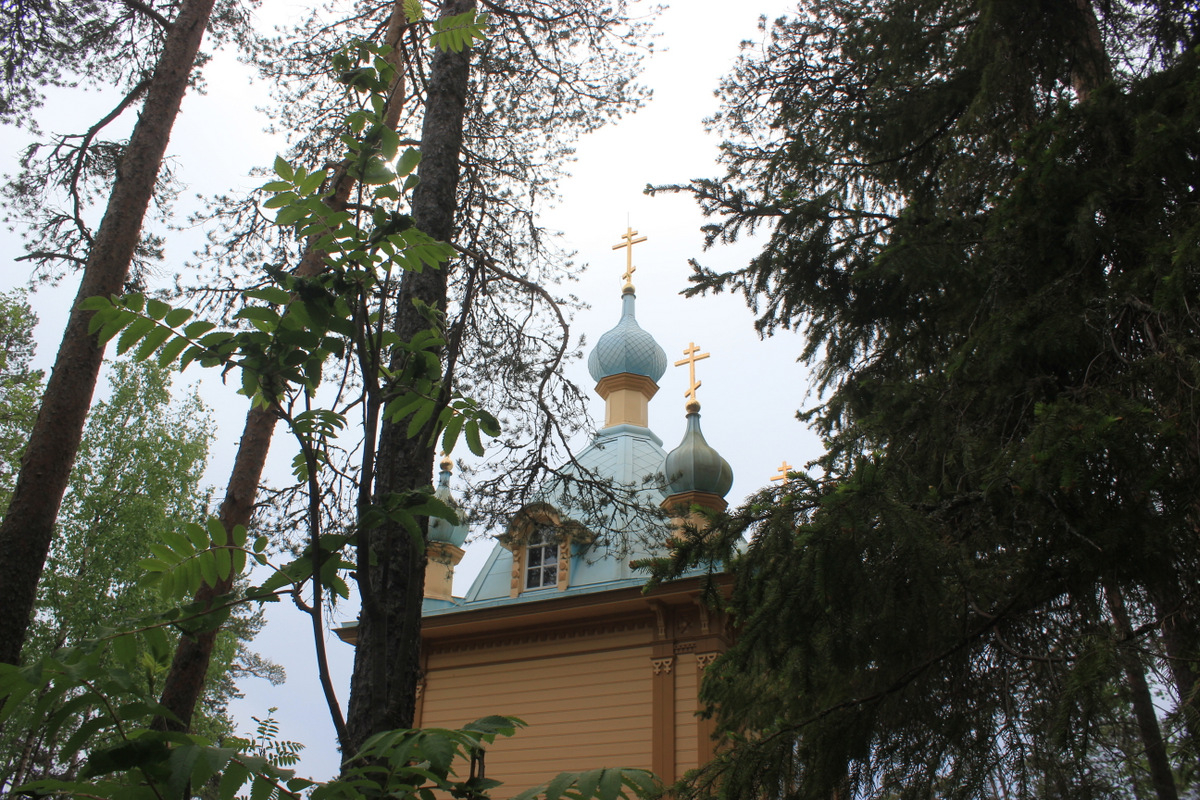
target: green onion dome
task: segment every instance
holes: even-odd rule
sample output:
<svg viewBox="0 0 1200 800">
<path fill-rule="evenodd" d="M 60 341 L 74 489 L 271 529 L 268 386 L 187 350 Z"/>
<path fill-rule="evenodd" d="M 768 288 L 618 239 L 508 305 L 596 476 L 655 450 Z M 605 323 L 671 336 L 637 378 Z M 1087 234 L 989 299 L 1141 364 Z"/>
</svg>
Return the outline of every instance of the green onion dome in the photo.
<svg viewBox="0 0 1200 800">
<path fill-rule="evenodd" d="M 699 402 L 692 401 L 687 404 L 687 427 L 681 444 L 668 454 L 664 463 L 665 476 L 669 483 L 666 490 L 668 496 L 691 492 L 703 492 L 723 497 L 732 487 L 733 473 L 729 463 L 706 442 L 700 427 Z"/>
<path fill-rule="evenodd" d="M 630 286 L 623 293 L 623 313 L 618 324 L 599 338 L 589 357 L 588 367 L 592 378 L 598 382 L 607 377 L 624 373 L 630 373 L 645 376 L 656 382 L 664 375 L 667 365 L 666 354 L 650 334 L 641 328 L 636 321 L 634 308 L 635 296 Z"/>
<path fill-rule="evenodd" d="M 442 542 L 461 548 L 468 534 L 468 526 L 465 512 L 452 495 L 449 485 L 451 474 L 452 459 L 445 457 L 440 462 L 441 469 L 438 488 L 434 492 L 435 496 L 454 509 L 459 518 L 460 525 L 451 525 L 448 521 L 435 517 L 429 517 L 428 538 L 430 542 Z"/>
</svg>

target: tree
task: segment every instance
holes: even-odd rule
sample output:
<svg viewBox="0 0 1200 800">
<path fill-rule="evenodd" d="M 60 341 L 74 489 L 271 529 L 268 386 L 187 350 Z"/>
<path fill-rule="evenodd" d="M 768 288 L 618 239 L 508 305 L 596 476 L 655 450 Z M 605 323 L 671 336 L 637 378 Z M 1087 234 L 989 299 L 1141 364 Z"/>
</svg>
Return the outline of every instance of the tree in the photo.
<svg viewBox="0 0 1200 800">
<path fill-rule="evenodd" d="M 29 367 L 35 350 L 33 332 L 37 319 L 22 292 L 0 294 L 0 504 L 6 504 L 12 490 L 24 445 L 36 415 L 36 402 L 41 392 L 43 372 Z"/>
<path fill-rule="evenodd" d="M 185 521 L 204 515 L 206 499 L 200 484 L 213 431 L 208 410 L 194 394 L 177 403 L 171 403 L 169 374 L 153 366 L 116 362 L 109 377 L 111 396 L 92 407 L 39 590 L 35 625 L 26 645 L 26 658 L 34 663 L 65 647 L 72 646 L 122 626 L 148 612 L 167 608 L 155 592 L 144 584 L 140 562 L 165 529 L 181 529 Z M 13 786 L 30 780 L 74 774 L 80 765 L 59 762 L 58 751 L 96 712 L 82 708 L 50 732 L 30 722 L 31 706 L 9 719 L 0 742 L 0 785 Z M 250 651 L 246 645 L 261 625 L 259 614 L 242 614 L 228 629 L 207 689 L 199 729 L 215 739 L 230 733 L 232 725 L 224 714 L 225 703 L 237 693 L 230 679 L 230 672 L 258 672 L 279 681 L 279 669 Z M 137 677 L 149 688 L 162 677 L 149 669 Z"/>
<path fill-rule="evenodd" d="M 141 115 L 122 153 L 102 222 L 88 247 L 80 287 L 26 451 L 19 476 L 0 529 L 0 560 L 7 565 L 0 577 L 0 662 L 17 664 L 36 597 L 37 585 L 53 535 L 54 526 L 104 354 L 87 329 L 92 314 L 79 308 L 79 302 L 91 297 L 112 295 L 123 289 L 138 244 L 142 223 L 154 191 L 171 130 L 184 93 L 189 84 L 200 43 L 213 7 L 213 0 L 186 0 L 174 15 L 148 84 Z"/>
<path fill-rule="evenodd" d="M 547 257 L 534 214 L 514 208 L 513 196 L 547 197 L 573 137 L 638 104 L 642 92 L 629 81 L 638 64 L 637 45 L 646 25 L 629 19 L 624 3 L 595 9 L 591 3 L 573 3 L 549 17 L 537 3 L 488 4 L 489 36 L 465 56 L 426 48 L 420 32 L 431 23 L 435 30 L 474 6 L 440 2 L 435 22 L 399 2 L 360 8 L 334 24 L 317 14 L 283 39 L 260 42 L 256 59 L 264 73 L 280 82 L 282 122 L 301 131 L 292 161 L 337 164 L 327 202 L 336 210 L 364 207 L 363 188 L 347 178 L 341 153 L 349 71 L 329 81 L 321 60 L 349 36 L 384 44 L 397 76 L 388 90 L 384 126 L 391 131 L 422 127 L 420 166 L 410 216 L 397 211 L 388 224 L 401 231 L 410 223 L 440 240 L 454 242 L 467 257 L 438 270 L 410 271 L 399 281 L 393 328 L 402 343 L 430 327 L 429 309 L 444 317 L 446 348 L 439 409 L 430 410 L 425 431 L 415 431 L 383 421 L 380 442 L 375 441 L 378 419 L 365 418 L 363 448 L 351 454 L 358 481 L 354 512 L 360 520 L 386 496 L 413 492 L 431 484 L 435 421 L 454 392 L 473 396 L 480 387 L 465 376 L 484 368 L 507 379 L 491 396 L 507 396 L 510 440 L 532 439 L 540 445 L 522 469 L 509 469 L 515 494 L 533 485 L 550 448 L 568 438 L 559 419 L 582 407 L 577 389 L 555 392 L 556 371 L 567 348 L 567 328 L 553 298 L 538 282 Z M 408 539 L 394 527 L 364 535 L 372 541 L 358 543 L 358 578 L 364 608 L 348 722 L 353 752 L 372 733 L 411 723 L 424 555 L 406 551 Z M 262 228 L 265 222 L 253 197 L 214 212 L 228 222 L 205 255 L 220 265 L 257 264 L 265 256 L 305 277 L 327 272 L 310 240 L 282 240 Z M 242 440 L 255 445 L 235 466 L 222 519 L 227 528 L 247 521 L 260 471 L 274 421 L 268 409 L 252 410 Z M 204 642 L 181 649 L 162 701 L 184 721 L 203 672 Z M 344 501 L 338 514 L 325 510 L 332 527 L 351 510 Z M 403 346 L 396 350 L 394 370 L 413 357 Z M 231 286 L 265 279 L 257 273 L 233 278 Z M 530 101 L 534 97 L 554 98 L 549 107 Z M 331 14 L 347 15 L 344 4 L 334 4 Z"/>
<path fill-rule="evenodd" d="M 803 326 L 822 401 L 804 415 L 826 438 L 827 453 L 804 475 L 755 501 L 680 552 L 680 561 L 733 552 L 740 534 L 753 532 L 731 601 L 743 633 L 711 671 L 704 691 L 731 743 L 689 790 L 698 794 L 1002 797 L 1174 796 L 1193 781 L 1197 755 L 1197 480 L 1200 476 L 1195 383 L 1200 329 L 1197 325 L 1200 117 L 1196 14 L 1190 4 L 1095 2 L 1002 3 L 985 0 L 812 1 L 772 27 L 764 50 L 748 50 L 723 86 L 726 177 L 687 185 L 715 221 L 706 231 L 709 244 L 764 226 L 767 243 L 745 268 L 723 275 L 697 266 L 695 291 L 738 289 L 757 312 L 759 330 Z M 1168 691 L 1162 720 L 1150 691 L 1154 686 Z"/>
</svg>

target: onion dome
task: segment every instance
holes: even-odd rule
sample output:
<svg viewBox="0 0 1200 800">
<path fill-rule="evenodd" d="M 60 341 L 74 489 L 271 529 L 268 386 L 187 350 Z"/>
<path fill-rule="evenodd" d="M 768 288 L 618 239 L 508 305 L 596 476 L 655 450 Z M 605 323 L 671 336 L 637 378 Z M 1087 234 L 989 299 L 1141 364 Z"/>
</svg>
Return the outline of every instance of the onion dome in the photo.
<svg viewBox="0 0 1200 800">
<path fill-rule="evenodd" d="M 607 377 L 624 373 L 646 376 L 656 383 L 663 375 L 667 366 L 666 354 L 652 336 L 638 325 L 634 310 L 635 296 L 631 286 L 627 286 L 623 292 L 623 313 L 618 324 L 599 338 L 589 357 L 588 367 L 592 378 L 598 382 Z"/>
<path fill-rule="evenodd" d="M 733 474 L 729 463 L 706 442 L 700 427 L 699 403 L 693 400 L 687 404 L 687 427 L 681 444 L 667 455 L 663 466 L 668 483 L 665 494 L 672 496 L 692 492 L 701 492 L 722 497 L 732 488 Z"/>
<path fill-rule="evenodd" d="M 435 517 L 429 517 L 428 538 L 430 542 L 441 542 L 461 548 L 467 536 L 469 527 L 467 523 L 465 512 L 452 495 L 449 485 L 451 474 L 452 459 L 444 456 L 440 463 L 441 469 L 438 488 L 434 491 L 434 496 L 441 500 L 452 508 L 459 517 L 460 525 L 452 525 L 446 520 Z"/>
</svg>

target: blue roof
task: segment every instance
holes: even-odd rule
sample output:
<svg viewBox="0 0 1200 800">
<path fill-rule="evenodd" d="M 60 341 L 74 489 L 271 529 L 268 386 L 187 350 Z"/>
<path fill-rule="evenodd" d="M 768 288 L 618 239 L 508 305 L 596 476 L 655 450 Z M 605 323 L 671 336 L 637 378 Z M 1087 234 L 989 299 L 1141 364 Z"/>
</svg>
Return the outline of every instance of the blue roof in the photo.
<svg viewBox="0 0 1200 800">
<path fill-rule="evenodd" d="M 535 505 L 547 504 L 555 509 L 563 520 L 578 523 L 594 537 L 593 541 L 573 543 L 567 588 L 563 592 L 554 587 L 523 591 L 517 598 L 509 597 L 513 554 L 498 541 L 464 599 L 453 605 L 425 605 L 425 615 L 435 615 L 465 609 L 534 601 L 571 594 L 580 594 L 645 583 L 648 574 L 630 567 L 631 561 L 665 554 L 666 524 L 658 510 L 663 500 L 661 469 L 666 455 L 660 439 L 649 429 L 627 424 L 601 429 L 589 446 L 576 457 L 576 464 L 562 469 L 563 476 L 552 481 Z"/>
<path fill-rule="evenodd" d="M 588 366 L 590 374 L 597 382 L 609 376 L 625 373 L 647 376 L 656 382 L 664 375 L 667 365 L 666 354 L 653 337 L 639 326 L 635 316 L 635 296 L 630 290 L 622 296 L 623 310 L 622 317 L 616 326 L 601 336 L 589 356 Z"/>
</svg>

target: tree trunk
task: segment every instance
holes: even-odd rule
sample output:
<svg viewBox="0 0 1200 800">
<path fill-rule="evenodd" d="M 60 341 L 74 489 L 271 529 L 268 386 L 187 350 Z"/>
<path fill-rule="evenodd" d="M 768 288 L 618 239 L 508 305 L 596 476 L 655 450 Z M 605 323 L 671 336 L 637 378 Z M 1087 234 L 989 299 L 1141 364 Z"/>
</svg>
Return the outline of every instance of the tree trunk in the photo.
<svg viewBox="0 0 1200 800">
<path fill-rule="evenodd" d="M 213 5 L 215 0 L 185 0 L 171 25 L 140 115 L 118 169 L 106 210 L 87 259 L 79 289 L 22 463 L 17 483 L 0 532 L 0 661 L 17 665 L 35 603 L 38 583 L 51 542 L 57 515 L 77 451 L 103 357 L 103 349 L 87 331 L 92 313 L 79 310 L 78 303 L 87 297 L 115 295 L 123 289 L 164 155 Z"/>
<path fill-rule="evenodd" d="M 1125 673 L 1130 699 L 1154 789 L 1158 800 L 1178 800 L 1178 793 L 1153 701 L 1141 660 L 1132 649 L 1134 645 L 1131 622 L 1121 594 L 1111 583 L 1105 586 L 1106 600 L 1114 621 L 1117 634 L 1124 640 L 1120 646 L 1119 656 Z"/>
<path fill-rule="evenodd" d="M 425 555 L 402 526 L 389 523 L 364 532 L 358 551 L 357 576 L 362 601 L 347 723 L 350 738 L 343 751 L 346 758 L 356 753 L 367 738 L 378 732 L 413 725 L 418 670 Z M 438 240 L 449 241 L 453 237 L 463 129 L 471 53 L 469 49 L 459 53 L 437 52 L 431 63 L 421 142 L 420 181 L 413 194 L 413 217 L 417 227 Z M 407 438 L 405 426 L 383 421 L 377 455 L 376 498 L 432 484 L 434 448 L 428 427 L 415 438 Z M 447 295 L 446 268 L 405 273 L 401 284 L 394 325 L 401 340 L 407 341 L 429 324 L 411 305 L 415 299 L 445 310 Z M 474 8 L 474 0 L 442 0 L 439 16 L 462 14 Z"/>
</svg>

